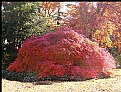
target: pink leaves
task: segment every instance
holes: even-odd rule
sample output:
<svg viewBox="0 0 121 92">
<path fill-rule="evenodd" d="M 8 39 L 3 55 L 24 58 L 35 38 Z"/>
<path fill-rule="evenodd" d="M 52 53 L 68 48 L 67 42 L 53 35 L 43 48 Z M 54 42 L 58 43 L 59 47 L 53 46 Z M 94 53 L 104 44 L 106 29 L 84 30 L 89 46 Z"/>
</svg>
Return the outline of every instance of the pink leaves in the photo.
<svg viewBox="0 0 121 92">
<path fill-rule="evenodd" d="M 14 70 L 18 72 L 25 72 L 23 71 L 30 72 L 38 72 L 38 76 L 36 77 L 41 78 L 51 76 L 63 77 L 64 76 L 70 75 L 70 77 L 77 78 L 75 77 L 86 78 L 98 78 L 100 73 L 104 73 L 105 76 L 110 75 L 107 70 L 107 69 L 111 68 L 115 68 L 115 62 L 112 56 L 106 50 L 102 49 L 95 43 L 84 37 L 84 36 L 77 32 L 73 30 L 70 30 L 66 28 L 64 30 L 60 30 L 50 33 L 44 35 L 39 37 L 33 37 L 25 41 L 19 51 L 17 59 L 7 68 L 10 70 Z"/>
</svg>

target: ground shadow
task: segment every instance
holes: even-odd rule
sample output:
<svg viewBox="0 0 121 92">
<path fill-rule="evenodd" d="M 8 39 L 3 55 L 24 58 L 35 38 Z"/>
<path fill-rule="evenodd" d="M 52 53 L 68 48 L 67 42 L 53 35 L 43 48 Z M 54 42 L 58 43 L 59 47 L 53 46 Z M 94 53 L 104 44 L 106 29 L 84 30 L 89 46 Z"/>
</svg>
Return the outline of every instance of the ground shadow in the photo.
<svg viewBox="0 0 121 92">
<path fill-rule="evenodd" d="M 33 83 L 35 85 L 51 85 L 55 83 L 59 83 L 70 82 L 81 82 L 90 80 L 94 80 L 94 77 L 93 79 L 89 78 L 91 79 L 72 79 L 74 80 L 70 79 L 63 79 L 59 78 L 61 79 L 57 78 L 59 79 L 54 79 L 50 80 L 46 79 L 42 80 L 39 80 Z M 108 79 L 113 77 L 104 77 L 102 78 L 95 78 L 95 80 L 102 79 Z"/>
<path fill-rule="evenodd" d="M 76 79 L 64 78 L 50 77 L 52 78 L 48 77 L 39 79 L 37 79 L 35 75 L 33 76 L 28 75 L 30 76 L 26 75 L 28 74 L 23 73 L 19 73 L 6 70 L 2 70 L 2 78 L 8 80 L 13 81 L 24 82 L 31 83 L 35 85 L 51 85 L 55 83 L 70 82 L 80 82 L 84 81 L 91 80 L 91 78 L 89 79 L 76 78 L 78 79 L 74 78 Z M 104 77 L 96 78 L 96 80 L 99 79 L 106 79 L 111 77 L 106 77 L 102 76 Z"/>
</svg>

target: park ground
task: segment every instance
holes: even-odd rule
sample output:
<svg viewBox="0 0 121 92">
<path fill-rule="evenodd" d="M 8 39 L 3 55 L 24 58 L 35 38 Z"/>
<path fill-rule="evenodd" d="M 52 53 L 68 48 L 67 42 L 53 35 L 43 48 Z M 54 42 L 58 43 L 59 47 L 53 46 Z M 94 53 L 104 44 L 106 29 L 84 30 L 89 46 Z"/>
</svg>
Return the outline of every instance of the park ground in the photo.
<svg viewBox="0 0 121 92">
<path fill-rule="evenodd" d="M 112 74 L 110 78 L 97 79 L 93 79 L 82 81 L 49 81 L 33 82 L 34 83 L 26 82 L 10 81 L 11 80 L 2 79 L 2 92 L 121 92 L 121 69 L 115 69 L 111 70 L 113 74 Z"/>
</svg>

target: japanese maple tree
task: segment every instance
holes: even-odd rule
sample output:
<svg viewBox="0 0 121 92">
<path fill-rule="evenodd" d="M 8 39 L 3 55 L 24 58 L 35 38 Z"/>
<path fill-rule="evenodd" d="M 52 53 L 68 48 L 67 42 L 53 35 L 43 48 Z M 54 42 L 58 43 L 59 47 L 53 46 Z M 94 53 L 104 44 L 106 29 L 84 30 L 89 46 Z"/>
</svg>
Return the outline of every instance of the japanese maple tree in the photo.
<svg viewBox="0 0 121 92">
<path fill-rule="evenodd" d="M 24 42 L 22 46 L 19 50 L 18 56 L 14 62 L 9 65 L 8 70 L 20 72 L 36 72 L 38 73 L 37 77 L 40 78 L 42 78 L 52 76 L 61 77 L 68 76 L 73 79 L 77 78 L 82 78 L 86 79 L 91 78 L 99 78 L 102 76 L 100 75 L 106 76 L 110 76 L 110 72 L 109 74 L 108 70 L 109 69 L 115 68 L 115 63 L 114 59 L 106 49 L 102 48 L 99 47 L 97 43 L 91 41 L 87 38 L 81 34 L 79 30 L 72 30 L 68 28 L 62 28 L 54 32 L 48 33 L 42 36 L 36 37 L 32 37 Z"/>
</svg>

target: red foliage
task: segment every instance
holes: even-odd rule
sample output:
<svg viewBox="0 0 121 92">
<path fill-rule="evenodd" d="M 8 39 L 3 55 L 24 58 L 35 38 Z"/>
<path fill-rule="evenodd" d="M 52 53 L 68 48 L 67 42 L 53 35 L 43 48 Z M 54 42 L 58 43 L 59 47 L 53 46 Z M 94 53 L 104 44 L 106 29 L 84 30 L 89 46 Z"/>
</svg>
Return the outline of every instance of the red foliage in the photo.
<svg viewBox="0 0 121 92">
<path fill-rule="evenodd" d="M 102 73 L 106 76 L 109 76 L 109 71 L 108 73 L 107 69 L 115 68 L 115 63 L 114 59 L 106 50 L 99 47 L 97 43 L 93 42 L 86 38 L 77 31 L 79 30 L 72 30 L 65 28 L 66 29 L 59 30 L 55 32 L 49 33 L 42 36 L 37 37 L 33 37 L 27 40 L 23 43 L 22 48 L 19 49 L 18 57 L 17 58 L 8 68 L 10 70 L 14 70 L 18 72 L 38 72 L 38 76 L 36 77 L 40 78 L 44 77 L 53 76 L 62 77 L 68 75 L 73 78 L 77 77 L 84 78 L 98 78 L 101 73 Z"/>
</svg>

